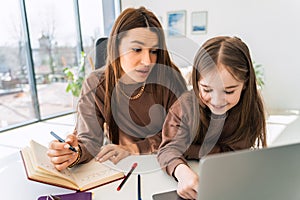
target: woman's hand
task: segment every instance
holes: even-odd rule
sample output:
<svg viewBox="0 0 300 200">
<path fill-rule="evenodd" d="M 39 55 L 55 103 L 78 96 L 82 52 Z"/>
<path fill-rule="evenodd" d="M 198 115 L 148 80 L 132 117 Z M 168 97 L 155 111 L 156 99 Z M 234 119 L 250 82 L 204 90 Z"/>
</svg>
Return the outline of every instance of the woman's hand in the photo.
<svg viewBox="0 0 300 200">
<path fill-rule="evenodd" d="M 122 159 L 132 154 L 131 153 L 129 150 L 122 146 L 113 144 L 110 144 L 103 146 L 101 150 L 96 157 L 96 160 L 100 162 L 105 162 L 103 161 L 109 160 L 115 164 L 119 162 Z"/>
<path fill-rule="evenodd" d="M 179 164 L 175 169 L 175 170 L 174 174 L 178 181 L 178 185 L 177 190 L 178 195 L 185 199 L 197 199 L 197 193 L 199 181 L 198 175 L 186 165 L 184 164 Z"/>
<path fill-rule="evenodd" d="M 74 152 L 69 149 L 70 145 L 74 147 L 78 150 L 78 141 L 76 136 L 72 134 L 71 134 L 69 135 L 68 135 L 65 141 L 65 143 L 62 143 L 57 140 L 53 140 L 49 145 L 49 150 L 48 148 L 47 154 L 57 170 L 61 170 L 65 169 L 74 162 L 75 162 L 78 156 L 79 156 L 78 153 Z"/>
</svg>

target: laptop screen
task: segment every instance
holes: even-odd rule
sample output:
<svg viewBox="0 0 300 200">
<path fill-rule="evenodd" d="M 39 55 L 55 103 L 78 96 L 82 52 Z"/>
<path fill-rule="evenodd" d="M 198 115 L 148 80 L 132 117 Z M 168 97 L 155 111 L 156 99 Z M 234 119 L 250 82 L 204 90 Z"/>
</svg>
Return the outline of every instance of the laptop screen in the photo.
<svg viewBox="0 0 300 200">
<path fill-rule="evenodd" d="M 213 200 L 217 199 L 244 200 L 262 199 L 265 200 L 300 199 L 300 192 L 299 188 L 300 184 L 300 144 L 289 144 L 291 145 L 280 146 L 254 150 L 245 150 L 229 153 L 225 153 L 209 156 L 200 161 L 199 170 L 199 177 L 200 177 L 198 193 L 198 200 Z"/>
<path fill-rule="evenodd" d="M 199 176 L 200 178 L 198 192 L 198 200 L 214 200 L 218 199 L 243 200 L 263 199 L 264 200 L 281 200 L 285 199 L 292 200 L 300 200 L 300 143 L 254 150 L 243 150 L 234 152 L 217 154 L 208 156 L 200 161 L 199 168 Z M 153 200 L 182 200 L 175 191 L 175 190 L 152 195 Z"/>
</svg>

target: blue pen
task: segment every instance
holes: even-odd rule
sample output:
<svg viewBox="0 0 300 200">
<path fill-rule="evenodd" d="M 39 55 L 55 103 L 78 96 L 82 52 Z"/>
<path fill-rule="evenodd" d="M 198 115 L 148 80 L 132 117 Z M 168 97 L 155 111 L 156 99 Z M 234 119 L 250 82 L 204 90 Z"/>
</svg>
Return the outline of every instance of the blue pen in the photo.
<svg viewBox="0 0 300 200">
<path fill-rule="evenodd" d="M 65 140 L 60 137 L 52 131 L 49 133 L 56 138 L 59 142 L 65 143 Z M 69 149 L 74 152 L 78 152 L 77 151 L 74 147 L 70 145 Z"/>
</svg>

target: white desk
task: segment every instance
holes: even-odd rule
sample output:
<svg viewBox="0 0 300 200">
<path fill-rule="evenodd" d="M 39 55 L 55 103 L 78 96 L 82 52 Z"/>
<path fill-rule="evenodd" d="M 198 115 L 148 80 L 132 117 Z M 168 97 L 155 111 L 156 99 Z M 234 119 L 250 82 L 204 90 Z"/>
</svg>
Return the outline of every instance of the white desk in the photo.
<svg viewBox="0 0 300 200">
<path fill-rule="evenodd" d="M 141 173 L 142 197 L 143 200 L 152 200 L 152 194 L 176 189 L 177 185 L 176 181 L 161 170 L 154 155 L 149 155 L 147 156 L 136 156 L 127 158 L 118 165 L 117 166 L 121 168 L 127 168 L 123 171 L 128 171 L 130 168 L 133 162 L 137 162 L 138 166 L 132 175 L 123 186 L 120 192 L 116 190 L 121 181 L 121 180 L 93 189 L 94 196 L 93 200 L 137 200 L 137 173 Z M 36 200 L 39 196 L 53 194 L 72 193 L 74 191 L 32 181 L 27 179 L 21 157 L 19 152 L 16 152 L 0 160 L 0 181 L 1 194 L 0 199 L 19 200 L 23 199 L 30 200 Z M 191 162 L 192 168 L 197 168 L 197 162 Z"/>
</svg>

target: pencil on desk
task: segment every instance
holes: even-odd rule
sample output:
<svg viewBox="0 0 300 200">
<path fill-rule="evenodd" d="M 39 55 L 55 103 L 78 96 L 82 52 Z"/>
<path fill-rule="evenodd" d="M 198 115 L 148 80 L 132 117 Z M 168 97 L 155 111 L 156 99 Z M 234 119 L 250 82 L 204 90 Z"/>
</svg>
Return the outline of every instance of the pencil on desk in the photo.
<svg viewBox="0 0 300 200">
<path fill-rule="evenodd" d="M 117 189 L 118 191 L 121 190 L 122 187 L 132 173 L 135 168 L 137 167 L 137 163 L 134 163 L 131 168 L 130 170 L 121 183 L 118 187 Z"/>
</svg>

